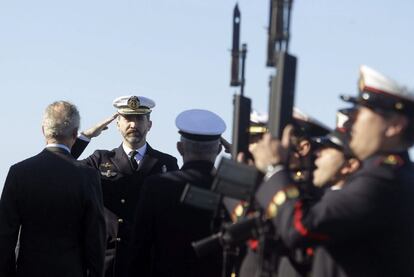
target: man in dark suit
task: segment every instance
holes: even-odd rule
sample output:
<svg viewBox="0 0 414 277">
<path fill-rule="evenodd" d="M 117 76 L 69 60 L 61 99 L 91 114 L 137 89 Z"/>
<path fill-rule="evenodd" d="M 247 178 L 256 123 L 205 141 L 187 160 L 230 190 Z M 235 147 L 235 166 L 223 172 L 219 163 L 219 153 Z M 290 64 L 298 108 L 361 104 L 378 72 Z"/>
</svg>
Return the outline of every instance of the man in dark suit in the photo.
<svg viewBox="0 0 414 277">
<path fill-rule="evenodd" d="M 59 101 L 48 106 L 44 114 L 42 128 L 47 144 L 45 149 L 37 155 L 14 165 L 10 169 L 4 187 L 0 203 L 0 276 L 5 277 L 20 276 L 43 277 L 70 277 L 103 276 L 105 241 L 105 227 L 101 189 L 99 176 L 97 172 L 78 163 L 70 154 L 70 149 L 76 138 L 80 120 L 79 114 L 75 106 L 65 101 Z M 16 244 L 20 232 L 20 244 L 17 261 L 15 255 Z"/>
<path fill-rule="evenodd" d="M 146 137 L 152 125 L 150 114 L 155 104 L 151 99 L 140 96 L 125 96 L 115 99 L 113 105 L 117 110 L 117 114 L 93 128 L 82 133 L 89 139 L 99 134 L 112 120 L 116 119 L 117 126 L 123 138 L 123 142 L 119 147 L 112 150 L 97 150 L 82 162 L 100 171 L 108 232 L 105 271 L 105 277 L 124 277 L 126 273 L 128 254 L 133 217 L 139 197 L 142 184 L 148 176 L 178 169 L 176 158 L 153 149 L 146 141 Z M 72 150 L 72 154 L 77 158 L 87 146 L 87 141 L 78 139 Z"/>
<path fill-rule="evenodd" d="M 220 138 L 226 127 L 224 121 L 214 113 L 204 110 L 189 110 L 181 113 L 176 119 L 176 123 L 181 135 L 181 139 L 177 144 L 177 148 L 183 158 L 184 164 L 180 170 L 150 177 L 145 182 L 136 214 L 136 224 L 133 230 L 133 241 L 131 253 L 132 257 L 128 276 L 155 277 L 179 276 L 183 277 L 204 276 L 209 277 L 220 276 L 221 270 L 221 259 L 219 254 L 198 260 L 190 243 L 211 235 L 211 227 L 212 213 L 182 204 L 180 200 L 184 188 L 188 183 L 209 190 L 213 179 L 211 173 L 214 168 L 214 162 L 221 149 Z"/>
<path fill-rule="evenodd" d="M 282 141 L 273 140 L 266 135 L 253 153 L 256 161 L 260 160 L 260 169 L 267 172 L 265 181 L 260 187 L 255 198 L 276 227 L 277 234 L 288 247 L 305 247 L 309 245 L 323 245 L 337 268 L 336 276 L 414 276 L 414 268 L 412 264 L 414 257 L 414 207 L 412 203 L 414 196 L 414 179 L 413 166 L 409 159 L 407 150 L 414 142 L 413 120 L 414 114 L 414 94 L 387 77 L 366 66 L 362 66 L 360 73 L 360 89 L 358 97 L 344 97 L 344 99 L 356 104 L 355 111 L 350 118 L 352 123 L 350 145 L 351 150 L 362 163 L 361 169 L 350 177 L 341 189 L 333 193 L 326 193 L 322 199 L 314 203 L 304 201 L 301 190 L 288 176 L 285 168 L 286 156 L 289 143 L 289 128 L 284 134 Z M 324 270 L 313 269 L 321 276 L 328 276 Z"/>
</svg>

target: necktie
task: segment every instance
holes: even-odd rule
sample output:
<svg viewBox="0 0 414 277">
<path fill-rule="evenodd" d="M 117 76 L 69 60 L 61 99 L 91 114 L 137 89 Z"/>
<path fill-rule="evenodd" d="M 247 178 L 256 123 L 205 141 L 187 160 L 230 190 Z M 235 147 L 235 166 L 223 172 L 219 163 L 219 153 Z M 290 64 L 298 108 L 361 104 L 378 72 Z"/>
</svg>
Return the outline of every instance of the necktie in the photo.
<svg viewBox="0 0 414 277">
<path fill-rule="evenodd" d="M 134 150 L 135 151 L 131 151 L 130 154 L 130 162 L 133 169 L 136 170 L 138 169 L 138 164 L 135 158 L 135 157 L 138 153 L 138 152 Z"/>
</svg>

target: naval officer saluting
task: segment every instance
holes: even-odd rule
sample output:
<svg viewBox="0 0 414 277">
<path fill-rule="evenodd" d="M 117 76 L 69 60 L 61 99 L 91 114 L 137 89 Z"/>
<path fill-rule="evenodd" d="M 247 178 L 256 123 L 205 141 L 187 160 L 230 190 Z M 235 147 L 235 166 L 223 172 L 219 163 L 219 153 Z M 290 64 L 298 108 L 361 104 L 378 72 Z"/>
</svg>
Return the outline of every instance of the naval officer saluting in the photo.
<svg viewBox="0 0 414 277">
<path fill-rule="evenodd" d="M 116 123 L 123 140 L 120 146 L 112 150 L 97 150 L 82 162 L 99 170 L 101 174 L 102 188 L 107 222 L 108 236 L 106 256 L 106 277 L 121 277 L 125 276 L 132 223 L 142 184 L 148 176 L 155 174 L 178 169 L 176 158 L 152 148 L 146 141 L 146 137 L 152 125 L 150 118 L 151 111 L 155 106 L 155 101 L 142 96 L 123 96 L 113 100 L 113 105 L 117 110 L 117 114 L 102 123 L 84 132 L 84 136 L 91 138 L 99 134 L 112 120 L 116 119 Z M 72 150 L 72 154 L 77 157 L 82 153 L 88 142 L 78 138 Z"/>
</svg>

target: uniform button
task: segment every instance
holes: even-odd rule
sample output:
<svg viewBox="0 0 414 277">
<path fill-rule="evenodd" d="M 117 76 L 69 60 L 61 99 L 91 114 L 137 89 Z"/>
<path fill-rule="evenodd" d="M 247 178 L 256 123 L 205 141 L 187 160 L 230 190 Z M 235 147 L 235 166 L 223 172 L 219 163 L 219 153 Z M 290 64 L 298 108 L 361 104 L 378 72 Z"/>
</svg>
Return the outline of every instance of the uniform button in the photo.
<svg viewBox="0 0 414 277">
<path fill-rule="evenodd" d="M 119 218 L 118 221 L 118 223 L 123 223 L 125 221 L 121 218 Z"/>
<path fill-rule="evenodd" d="M 116 241 L 119 242 L 121 241 L 121 238 L 116 238 Z"/>
<path fill-rule="evenodd" d="M 127 201 L 125 199 L 121 199 L 121 203 L 123 204 Z"/>
</svg>

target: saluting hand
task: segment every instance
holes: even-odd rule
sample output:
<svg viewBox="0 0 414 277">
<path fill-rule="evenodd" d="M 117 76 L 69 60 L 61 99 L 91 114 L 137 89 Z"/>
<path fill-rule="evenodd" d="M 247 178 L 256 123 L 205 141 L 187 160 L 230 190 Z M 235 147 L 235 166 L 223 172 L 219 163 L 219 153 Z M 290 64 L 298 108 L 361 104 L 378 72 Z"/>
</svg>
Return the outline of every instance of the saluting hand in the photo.
<svg viewBox="0 0 414 277">
<path fill-rule="evenodd" d="M 91 128 L 87 129 L 86 131 L 82 131 L 81 134 L 90 139 L 96 137 L 100 135 L 102 131 L 108 129 L 108 125 L 118 116 L 118 113 L 115 113 L 110 117 L 104 120 Z"/>
<path fill-rule="evenodd" d="M 229 153 L 230 155 L 232 146 L 226 139 L 224 139 L 221 135 L 220 140 L 222 146 L 223 146 L 225 153 Z"/>
<path fill-rule="evenodd" d="M 290 143 L 290 139 L 292 135 L 293 129 L 293 125 L 287 125 L 283 132 L 282 140 L 273 139 L 270 133 L 266 133 L 261 140 L 257 143 L 256 147 L 252 150 L 252 154 L 254 158 L 255 166 L 263 172 L 266 172 L 268 165 L 286 164 L 288 157 L 289 147 Z"/>
</svg>

